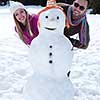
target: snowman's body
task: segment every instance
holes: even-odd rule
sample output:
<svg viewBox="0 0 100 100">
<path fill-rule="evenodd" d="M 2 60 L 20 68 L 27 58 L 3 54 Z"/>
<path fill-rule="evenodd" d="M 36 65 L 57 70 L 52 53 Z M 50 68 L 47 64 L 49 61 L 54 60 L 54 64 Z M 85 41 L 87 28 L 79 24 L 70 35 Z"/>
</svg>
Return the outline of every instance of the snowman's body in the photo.
<svg viewBox="0 0 100 100">
<path fill-rule="evenodd" d="M 30 49 L 30 53 L 29 58 L 33 68 L 34 73 L 30 79 L 28 80 L 26 85 L 24 89 L 24 96 L 26 100 L 72 100 L 74 93 L 73 85 L 68 77 L 66 77 L 67 72 L 70 70 L 70 67 L 72 63 L 73 53 L 71 50 L 72 46 L 70 42 L 63 34 L 64 29 L 65 25 L 65 17 L 64 12 L 57 8 L 51 8 L 46 11 L 42 12 L 39 17 L 40 27 L 39 32 L 39 36 L 33 40 Z"/>
</svg>

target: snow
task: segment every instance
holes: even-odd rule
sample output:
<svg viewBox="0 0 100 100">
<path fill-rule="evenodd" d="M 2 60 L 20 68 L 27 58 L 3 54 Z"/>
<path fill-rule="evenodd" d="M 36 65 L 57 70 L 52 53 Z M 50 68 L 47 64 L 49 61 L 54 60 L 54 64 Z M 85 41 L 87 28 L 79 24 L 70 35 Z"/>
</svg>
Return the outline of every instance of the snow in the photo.
<svg viewBox="0 0 100 100">
<path fill-rule="evenodd" d="M 9 12 L 9 7 L 0 7 L 0 100 L 24 100 L 23 97 L 22 92 L 23 94 L 23 87 L 27 80 L 32 74 L 32 68 L 29 62 L 28 61 L 28 52 L 29 48 L 22 43 L 16 34 L 14 30 L 14 22 Z M 88 49 L 84 50 L 74 48 L 74 57 L 72 65 L 70 78 L 74 86 L 75 90 L 75 95 L 73 100 L 100 100 L 100 57 L 100 47 L 99 49 L 100 43 L 100 38 L 99 40 L 100 34 L 100 30 L 99 32 L 100 26 L 100 15 L 93 15 L 87 14 L 88 21 L 90 26 L 90 36 L 91 38 L 90 43 Z M 26 8 L 33 13 L 37 13 L 41 8 L 40 6 L 31 6 Z"/>
</svg>

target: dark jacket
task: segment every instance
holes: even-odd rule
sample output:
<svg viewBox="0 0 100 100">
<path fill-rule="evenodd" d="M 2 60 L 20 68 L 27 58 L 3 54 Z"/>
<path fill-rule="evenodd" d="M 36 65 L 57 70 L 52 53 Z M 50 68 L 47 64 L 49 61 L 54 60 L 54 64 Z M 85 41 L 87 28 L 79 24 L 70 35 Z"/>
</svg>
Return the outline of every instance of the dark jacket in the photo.
<svg viewBox="0 0 100 100">
<path fill-rule="evenodd" d="M 86 31 L 86 35 L 87 43 L 83 44 L 80 42 L 80 38 L 81 36 L 80 35 L 82 34 L 80 34 L 82 23 L 78 24 L 80 25 L 74 26 L 70 25 L 70 27 L 69 28 L 65 27 L 64 31 L 64 35 L 68 38 L 69 38 L 69 39 L 74 47 L 85 49 L 87 48 L 90 40 L 89 31 L 89 26 L 87 20 L 86 22 L 87 26 Z M 67 16 L 68 7 L 71 5 L 67 5 L 69 6 L 62 6 L 62 8 L 63 8 L 66 15 Z M 79 34 L 79 40 L 69 37 L 71 36 L 76 35 L 74 34 Z"/>
</svg>

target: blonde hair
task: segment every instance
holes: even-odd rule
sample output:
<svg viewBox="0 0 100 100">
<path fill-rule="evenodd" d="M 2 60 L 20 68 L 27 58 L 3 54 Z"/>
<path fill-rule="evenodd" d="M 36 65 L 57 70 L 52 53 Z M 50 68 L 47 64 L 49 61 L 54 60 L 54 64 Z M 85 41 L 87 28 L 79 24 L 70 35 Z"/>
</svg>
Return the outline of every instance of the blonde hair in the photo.
<svg viewBox="0 0 100 100">
<path fill-rule="evenodd" d="M 23 33 L 21 26 L 21 24 L 16 18 L 14 14 L 13 13 L 13 17 L 16 25 L 16 30 L 21 40 L 26 44 L 26 42 L 24 38 Z M 32 35 L 32 33 L 29 21 L 29 15 L 25 9 L 26 14 L 27 18 L 26 16 L 26 20 L 25 24 L 26 22 L 25 27 L 31 37 Z"/>
</svg>

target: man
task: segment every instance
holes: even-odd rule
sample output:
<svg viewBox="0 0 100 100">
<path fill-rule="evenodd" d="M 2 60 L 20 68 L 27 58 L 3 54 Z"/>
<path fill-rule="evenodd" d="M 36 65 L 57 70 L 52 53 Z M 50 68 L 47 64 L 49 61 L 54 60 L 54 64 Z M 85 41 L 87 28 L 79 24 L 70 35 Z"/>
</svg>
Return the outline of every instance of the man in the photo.
<svg viewBox="0 0 100 100">
<path fill-rule="evenodd" d="M 90 40 L 89 31 L 89 27 L 86 17 L 86 12 L 89 4 L 89 0 L 75 0 L 72 5 L 70 5 L 63 3 L 57 3 L 57 5 L 61 6 L 64 10 L 67 17 L 66 26 L 64 30 L 64 35 L 69 38 L 69 39 L 71 42 L 74 48 L 75 47 L 83 49 L 86 49 L 88 46 Z M 78 34 L 79 38 L 79 39 L 72 38 L 70 37 L 76 34 Z"/>
</svg>

